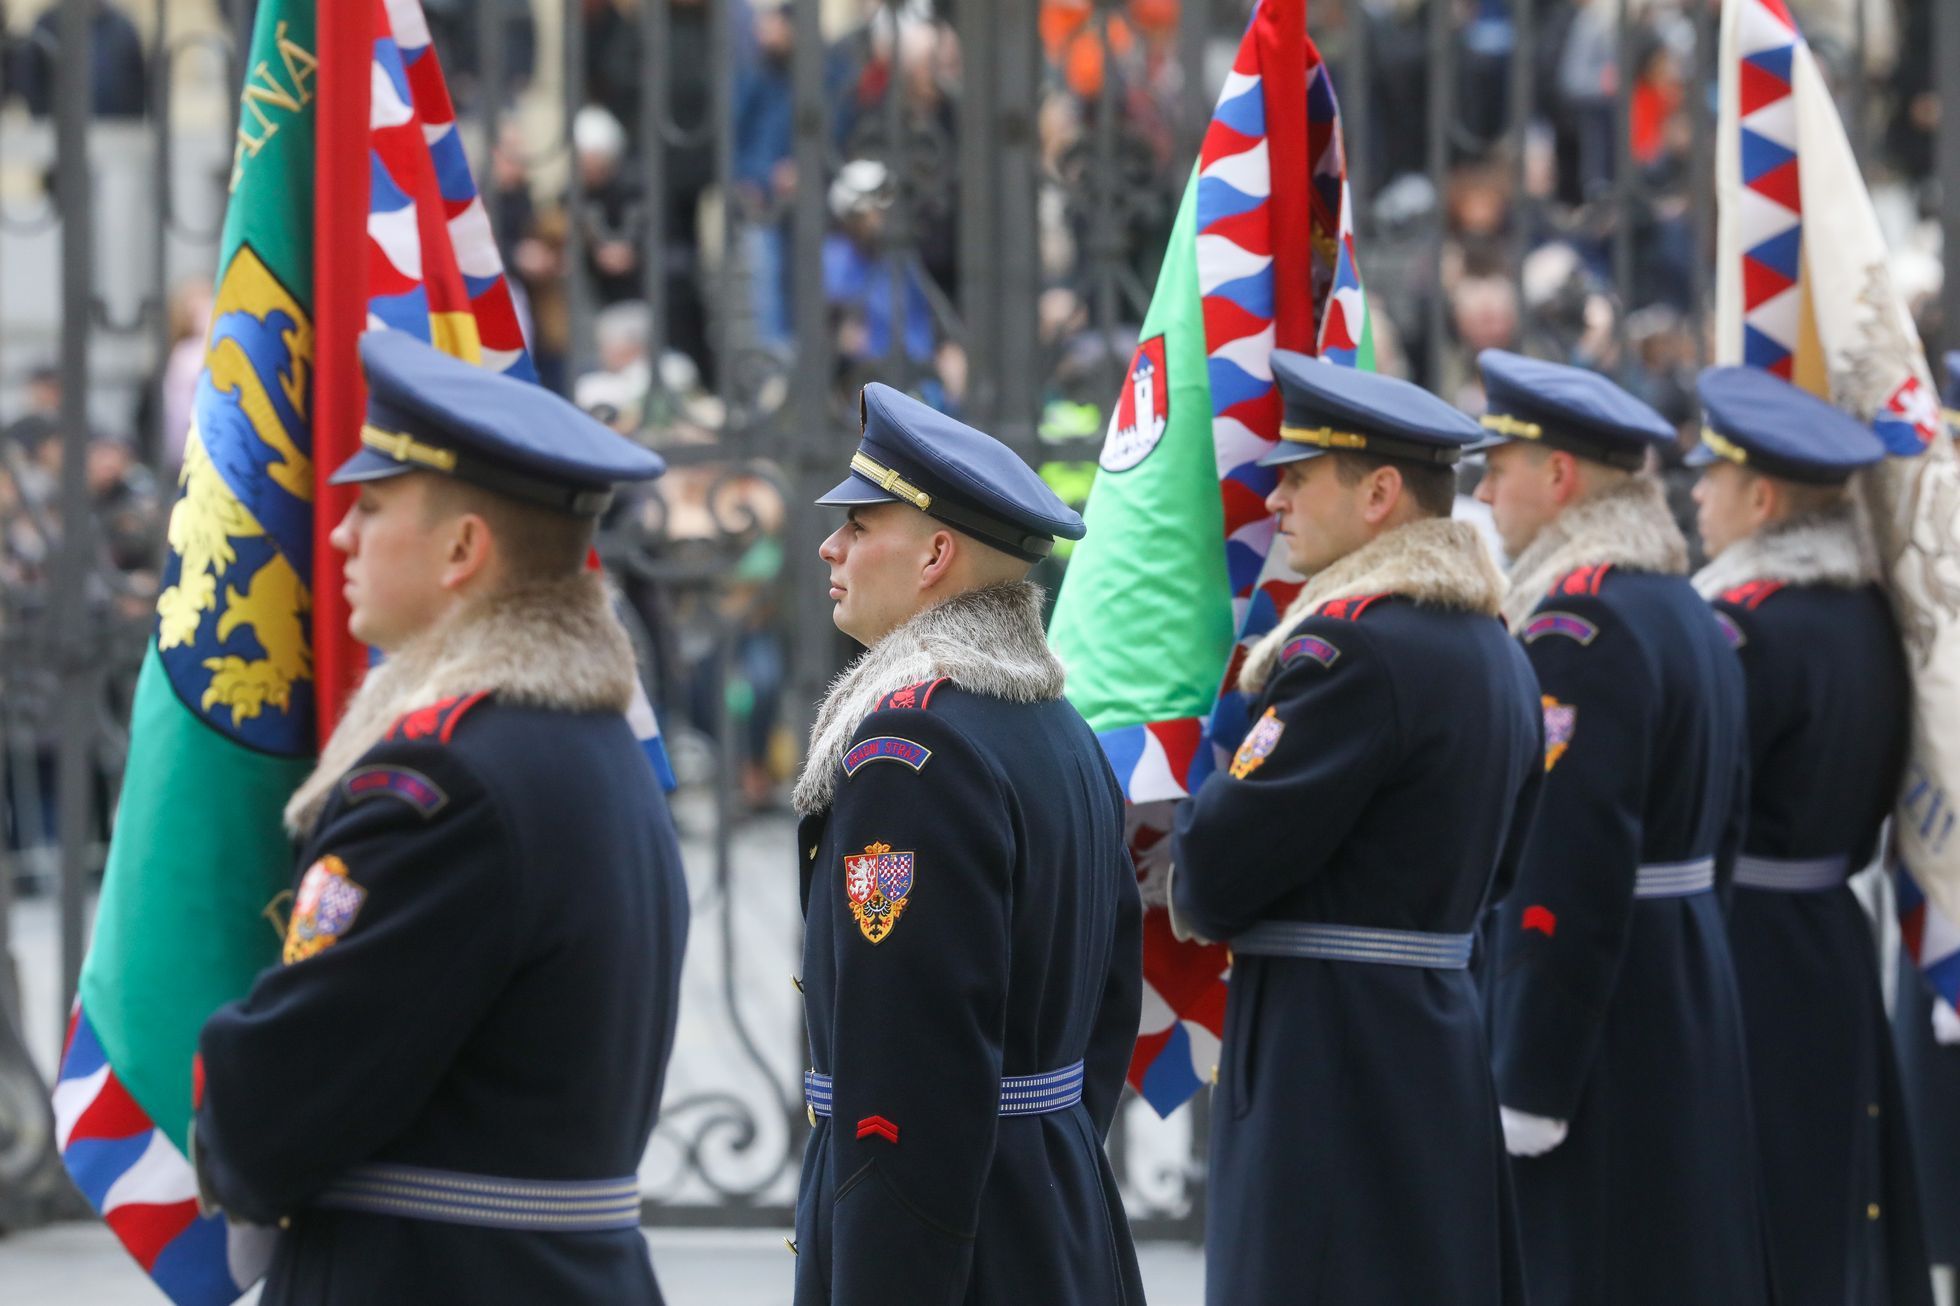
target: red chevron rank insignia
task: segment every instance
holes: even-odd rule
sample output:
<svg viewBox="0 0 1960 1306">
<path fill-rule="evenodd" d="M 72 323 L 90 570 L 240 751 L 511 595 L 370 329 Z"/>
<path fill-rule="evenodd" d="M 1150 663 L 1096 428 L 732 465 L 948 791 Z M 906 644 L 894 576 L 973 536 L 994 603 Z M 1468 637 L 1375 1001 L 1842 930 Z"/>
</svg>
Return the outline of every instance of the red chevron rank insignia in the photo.
<svg viewBox="0 0 1960 1306">
<path fill-rule="evenodd" d="M 856 1137 L 861 1140 L 873 1136 L 883 1137 L 895 1146 L 899 1140 L 899 1126 L 880 1115 L 873 1115 L 858 1121 Z"/>
</svg>

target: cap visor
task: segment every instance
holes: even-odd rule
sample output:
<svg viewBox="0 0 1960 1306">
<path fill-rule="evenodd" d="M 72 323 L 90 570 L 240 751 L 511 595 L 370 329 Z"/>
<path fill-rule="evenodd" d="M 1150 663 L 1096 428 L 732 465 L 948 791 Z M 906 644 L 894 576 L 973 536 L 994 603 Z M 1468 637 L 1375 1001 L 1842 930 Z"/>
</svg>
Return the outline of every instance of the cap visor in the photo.
<svg viewBox="0 0 1960 1306">
<path fill-rule="evenodd" d="M 830 491 L 814 500 L 814 504 L 828 506 L 847 506 L 899 501 L 898 497 L 854 473 L 841 482 Z"/>
<path fill-rule="evenodd" d="M 415 466 L 392 459 L 372 449 L 363 448 L 342 464 L 329 478 L 328 483 L 334 485 L 352 484 L 389 478 L 418 470 Z"/>
<path fill-rule="evenodd" d="M 1318 446 L 1292 441 L 1281 440 L 1275 447 L 1258 460 L 1258 466 L 1271 467 L 1302 461 L 1323 455 L 1330 451 Z"/>
<path fill-rule="evenodd" d="M 1705 468 L 1724 460 L 1706 445 L 1699 443 L 1684 455 L 1682 461 L 1684 466 L 1695 468 Z"/>
</svg>

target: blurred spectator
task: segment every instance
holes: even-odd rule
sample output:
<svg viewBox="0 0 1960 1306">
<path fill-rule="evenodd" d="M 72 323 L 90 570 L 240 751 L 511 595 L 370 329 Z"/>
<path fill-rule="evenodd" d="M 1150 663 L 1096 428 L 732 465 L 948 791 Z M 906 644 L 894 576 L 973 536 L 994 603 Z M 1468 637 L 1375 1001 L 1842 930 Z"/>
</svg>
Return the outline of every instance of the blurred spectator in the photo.
<svg viewBox="0 0 1960 1306">
<path fill-rule="evenodd" d="M 142 41 L 132 21 L 108 0 L 81 0 L 90 10 L 91 107 L 96 116 L 116 118 L 141 118 L 146 111 L 148 91 L 146 61 Z M 49 6 L 34 23 L 19 47 L 13 76 L 31 115 L 44 118 L 52 114 L 56 90 L 56 67 L 62 61 L 60 30 L 62 4 Z"/>
<path fill-rule="evenodd" d="M 203 369 L 213 304 L 213 288 L 209 277 L 193 277 L 180 282 L 171 290 L 165 310 L 170 342 L 162 364 L 139 393 L 134 425 L 143 446 L 137 452 L 173 482 L 182 462 L 187 437 L 193 421 L 198 380 Z"/>
<path fill-rule="evenodd" d="M 625 170 L 627 139 L 619 120 L 605 108 L 588 104 L 575 115 L 572 132 L 575 161 L 583 190 L 583 231 L 588 274 L 601 304 L 610 304 L 641 295 L 639 184 Z"/>
<path fill-rule="evenodd" d="M 932 356 L 935 335 L 930 306 L 918 273 L 903 258 L 885 249 L 886 216 L 893 200 L 886 165 L 868 158 L 847 162 L 830 188 L 828 203 L 839 227 L 824 243 L 824 289 L 836 329 L 835 348 L 839 360 L 851 363 L 885 359 L 894 352 L 894 297 L 899 298 L 902 317 L 896 333 L 902 341 L 904 357 L 920 365 Z"/>
<path fill-rule="evenodd" d="M 623 434 L 635 434 L 645 422 L 647 400 L 653 379 L 650 351 L 653 326 L 653 310 L 643 301 L 634 300 L 611 305 L 595 316 L 594 333 L 599 369 L 580 378 L 574 392 L 575 403 Z"/>
<path fill-rule="evenodd" d="M 758 0 L 755 10 L 755 55 L 737 78 L 735 114 L 735 167 L 737 200 L 744 227 L 758 337 L 765 346 L 786 351 L 793 342 L 789 260 L 788 207 L 795 193 L 793 98 L 790 63 L 794 34 L 793 20 L 787 0 Z"/>
<path fill-rule="evenodd" d="M 1619 5 L 1630 0 L 1569 0 L 1574 8 L 1558 58 L 1556 91 L 1562 155 L 1569 163 L 1560 172 L 1569 180 L 1562 197 L 1575 204 L 1589 199 L 1611 185 L 1615 165 L 1614 122 L 1618 83 L 1617 40 Z"/>
<path fill-rule="evenodd" d="M 495 20 L 500 25 L 502 83 L 505 93 L 500 109 L 507 108 L 530 85 L 537 63 L 537 35 L 530 0 L 420 0 L 434 46 L 439 51 L 447 84 L 460 112 L 479 110 L 480 82 L 488 72 L 480 38 L 487 23 Z M 486 10 L 497 15 L 494 20 L 487 17 Z"/>
</svg>

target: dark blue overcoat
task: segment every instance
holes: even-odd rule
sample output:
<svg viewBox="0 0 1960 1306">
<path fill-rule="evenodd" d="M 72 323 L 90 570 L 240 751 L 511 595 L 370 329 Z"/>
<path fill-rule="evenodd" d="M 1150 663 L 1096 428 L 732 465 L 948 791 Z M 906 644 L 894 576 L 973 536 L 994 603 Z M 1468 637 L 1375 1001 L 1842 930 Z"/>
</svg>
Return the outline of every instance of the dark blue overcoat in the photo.
<svg viewBox="0 0 1960 1306">
<path fill-rule="evenodd" d="M 1235 955 L 1213 1109 L 1207 1205 L 1208 1303 L 1452 1303 L 1458 1306 L 1506 1306 L 1523 1301 L 1514 1218 L 1480 1005 L 1469 970 L 1291 956 Z M 1201 935 L 1230 941 L 1261 921 L 1315 922 L 1442 934 L 1472 933 L 1494 883 L 1508 880 L 1543 770 L 1537 691 L 1525 659 L 1494 617 L 1388 597 L 1332 604 L 1298 626 L 1254 709 L 1255 727 L 1230 770 L 1213 774 L 1178 814 L 1174 900 Z"/>
<path fill-rule="evenodd" d="M 1844 878 L 1869 863 L 1897 794 L 1909 723 L 1909 685 L 1897 631 L 1877 586 L 1787 585 L 1764 581 L 1733 588 L 1716 599 L 1715 609 L 1740 657 L 1747 686 L 1751 777 L 1748 821 L 1731 912 L 1731 937 L 1743 1009 L 1780 1306 L 1930 1306 L 1931 1291 L 1911 1147 L 1870 923 Z"/>
<path fill-rule="evenodd" d="M 796 1306 L 1028 1306 L 1120 1306 L 1144 1301 L 1126 1216 L 1104 1148 L 1138 1030 L 1141 984 L 1141 899 L 1124 841 L 1122 796 L 1096 737 L 1067 701 L 1011 702 L 940 681 L 890 694 L 858 727 L 831 805 L 799 825 L 805 931 L 802 983 L 813 1070 L 831 1078 L 830 1115 L 816 1115 L 803 1166 L 796 1219 Z M 1080 1101 L 1042 1114 L 1002 1115 L 1002 1080 L 1063 1071 L 1082 1062 Z"/>
<path fill-rule="evenodd" d="M 505 706 L 493 699 L 440 703 L 406 718 L 341 779 L 305 849 L 283 964 L 262 974 L 246 998 L 215 1013 L 200 1038 L 205 1090 L 194 1128 L 203 1186 L 235 1217 L 268 1225 L 285 1220 L 263 1299 L 269 1306 L 367 1306 L 381 1302 L 658 1304 L 660 1297 L 640 1230 L 520 1232 L 314 1205 L 355 1164 L 407 1166 L 510 1180 L 585 1181 L 633 1176 L 654 1125 L 675 1025 L 688 905 L 674 829 L 645 755 L 622 714 Z"/>
<path fill-rule="evenodd" d="M 1546 782 L 1519 880 L 1497 913 L 1491 994 L 1497 1090 L 1507 1108 L 1569 1122 L 1569 1137 L 1547 1155 L 1513 1161 L 1532 1306 L 1757 1306 L 1769 1300 L 1768 1263 L 1739 998 L 1720 892 L 1740 844 L 1747 780 L 1743 674 L 1713 614 L 1684 577 L 1598 565 L 1556 583 L 1518 632 L 1540 681 L 1548 739 Z"/>
</svg>

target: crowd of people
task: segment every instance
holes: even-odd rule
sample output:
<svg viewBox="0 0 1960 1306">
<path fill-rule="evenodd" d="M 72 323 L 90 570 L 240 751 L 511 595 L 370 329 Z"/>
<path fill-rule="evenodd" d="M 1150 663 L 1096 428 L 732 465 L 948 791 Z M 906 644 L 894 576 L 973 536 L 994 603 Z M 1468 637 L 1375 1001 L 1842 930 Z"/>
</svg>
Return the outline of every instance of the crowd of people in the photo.
<svg viewBox="0 0 1960 1306">
<path fill-rule="evenodd" d="M 972 384 L 961 324 L 970 305 L 960 258 L 965 11 L 957 0 L 826 3 L 824 175 L 799 175 L 794 75 L 796 16 L 789 0 L 734 0 L 725 17 L 733 64 L 716 62 L 717 16 L 705 0 L 579 0 L 582 40 L 565 127 L 576 187 L 529 107 L 540 76 L 538 19 L 525 0 L 504 0 L 496 69 L 489 68 L 482 15 L 451 0 L 423 4 L 464 119 L 502 110 L 477 175 L 543 380 L 619 430 L 700 456 L 732 424 L 725 393 L 765 408 L 781 402 L 795 350 L 798 294 L 820 294 L 839 397 L 876 378 L 895 380 L 944 413 L 961 414 Z M 1512 347 L 1611 374 L 1693 437 L 1693 375 L 1706 353 L 1707 298 L 1695 267 L 1713 223 L 1709 187 L 1696 185 L 1698 116 L 1714 114 L 1714 6 L 1702 0 L 1455 0 L 1448 75 L 1432 66 L 1432 6 L 1420 0 L 1313 0 L 1309 27 L 1342 86 L 1349 167 L 1357 183 L 1358 238 L 1383 370 L 1419 378 L 1468 412 L 1484 403 L 1474 360 L 1488 346 Z M 1095 437 L 1135 337 L 1187 175 L 1189 141 L 1252 5 L 1213 2 L 1202 84 L 1192 84 L 1179 0 L 1044 0 L 1038 12 L 1041 65 L 1030 119 L 1036 166 L 1038 428 L 1047 438 Z M 1930 205 L 1933 131 L 1932 0 L 1791 0 L 1853 120 L 1929 344 L 1942 338 Z M 644 577 L 629 586 L 661 652 L 662 701 L 670 717 L 716 734 L 725 691 L 736 695 L 749 797 L 766 802 L 792 751 L 777 720 L 786 645 L 771 587 L 781 540 L 770 533 L 740 564 L 749 601 L 733 614 L 738 671 L 725 676 L 722 638 L 702 639 Z M 173 345 L 124 429 L 91 436 L 90 469 L 110 590 L 141 600 L 151 586 L 167 491 L 189 422 L 210 290 L 191 285 L 171 305 Z M 0 578 L 18 598 L 43 584 L 56 510 L 47 372 L 14 404 L 0 472 Z M 151 57 L 128 14 L 102 0 L 92 17 L 97 114 L 142 115 Z M 0 47 L 0 94 L 48 115 L 60 36 L 50 9 Z M 662 143 L 650 169 L 642 2 L 664 4 Z M 815 187 L 829 217 L 818 268 L 793 267 L 793 213 L 799 192 Z M 706 493 L 709 474 L 671 478 L 648 522 L 713 527 L 717 516 L 674 497 Z M 1428 127 L 1432 95 L 1452 95 L 1443 171 L 1432 170 Z M 781 495 L 754 477 L 736 491 L 762 521 L 783 521 Z M 1511 129 L 1515 61 L 1527 60 L 1532 113 L 1520 140 Z M 1616 109 L 1627 82 L 1631 202 L 1621 183 Z M 713 129 L 724 96 L 733 134 L 725 178 Z"/>
</svg>

